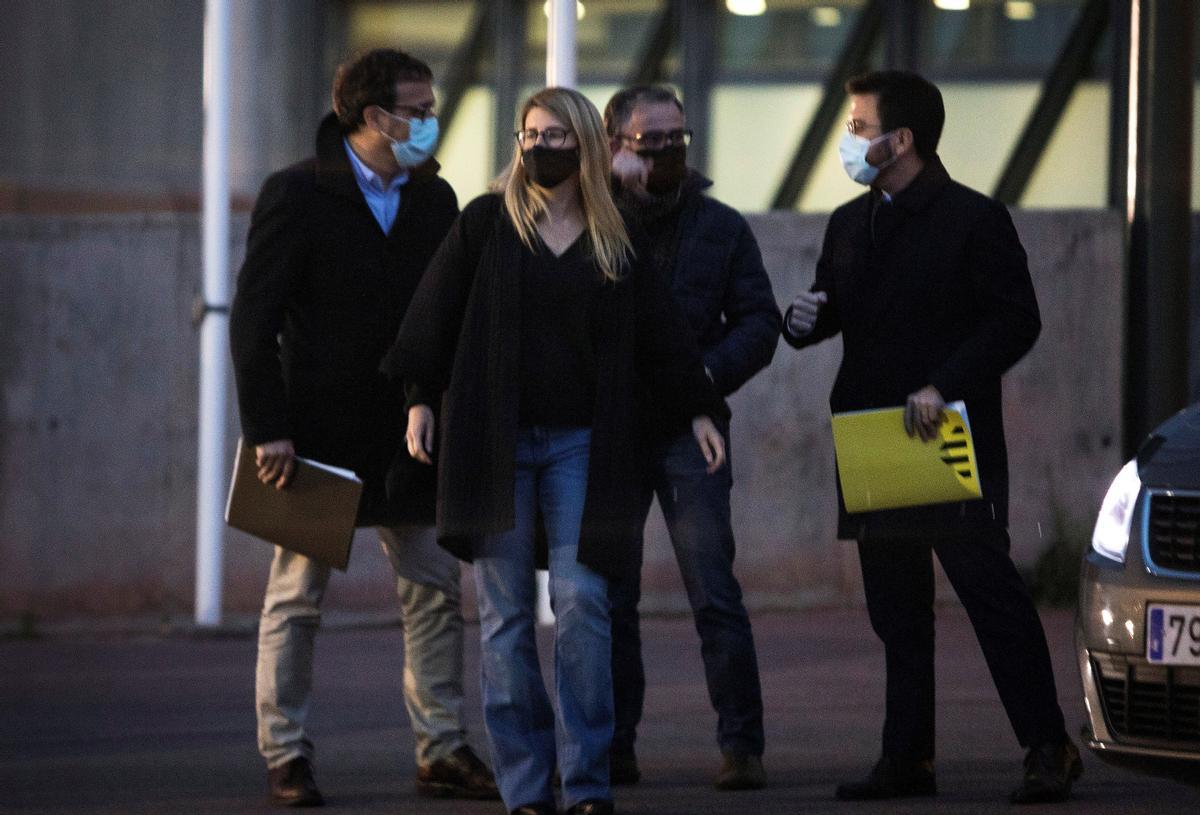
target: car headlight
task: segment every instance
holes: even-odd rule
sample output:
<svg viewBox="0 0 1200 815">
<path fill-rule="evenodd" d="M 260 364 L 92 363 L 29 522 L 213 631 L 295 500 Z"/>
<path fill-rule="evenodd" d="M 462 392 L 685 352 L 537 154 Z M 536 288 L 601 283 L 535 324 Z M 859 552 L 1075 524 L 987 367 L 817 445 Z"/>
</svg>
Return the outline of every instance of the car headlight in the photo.
<svg viewBox="0 0 1200 815">
<path fill-rule="evenodd" d="M 1136 458 L 1125 464 L 1112 482 L 1104 498 L 1096 522 L 1092 538 L 1092 547 L 1098 554 L 1124 564 L 1130 534 L 1135 502 L 1142 486 L 1138 473 Z"/>
</svg>

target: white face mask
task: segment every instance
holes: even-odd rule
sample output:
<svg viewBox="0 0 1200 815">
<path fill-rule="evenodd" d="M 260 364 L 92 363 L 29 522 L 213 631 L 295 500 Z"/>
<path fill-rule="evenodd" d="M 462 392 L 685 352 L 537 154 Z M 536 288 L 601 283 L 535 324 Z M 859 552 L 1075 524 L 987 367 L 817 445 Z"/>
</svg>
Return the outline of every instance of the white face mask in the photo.
<svg viewBox="0 0 1200 815">
<path fill-rule="evenodd" d="M 894 152 L 889 159 L 877 167 L 868 163 L 867 155 L 872 146 L 889 138 L 893 133 L 886 133 L 872 140 L 846 132 L 839 141 L 839 153 L 843 167 L 851 179 L 859 184 L 870 185 L 877 177 L 880 171 L 893 163 L 898 157 Z"/>
<path fill-rule="evenodd" d="M 384 134 L 389 141 L 396 161 L 403 171 L 422 164 L 431 157 L 438 143 L 439 137 L 439 129 L 437 117 L 431 115 L 423 119 L 402 119 L 409 124 L 409 138 L 405 141 L 398 141 Z"/>
</svg>

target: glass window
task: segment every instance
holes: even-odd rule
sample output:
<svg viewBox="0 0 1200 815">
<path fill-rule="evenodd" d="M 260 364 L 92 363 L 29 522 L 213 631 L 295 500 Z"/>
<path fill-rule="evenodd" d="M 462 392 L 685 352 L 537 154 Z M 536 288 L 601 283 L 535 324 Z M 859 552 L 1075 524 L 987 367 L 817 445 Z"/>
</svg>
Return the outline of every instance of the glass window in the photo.
<svg viewBox="0 0 1200 815">
<path fill-rule="evenodd" d="M 820 79 L 834 67 L 837 57 L 865 4 L 865 0 L 770 0 L 760 14 L 736 14 L 726 10 L 722 15 L 720 37 L 720 77 L 726 80 L 766 79 Z M 736 7 L 737 3 L 728 3 L 725 8 Z"/>
<path fill-rule="evenodd" d="M 380 47 L 399 48 L 423 60 L 430 66 L 436 79 L 443 77 L 460 42 L 465 38 L 472 19 L 475 5 L 471 0 L 451 0 L 444 2 L 377 0 L 357 0 L 347 4 L 347 46 L 345 54 L 349 55 Z"/>
<path fill-rule="evenodd" d="M 932 0 L 921 13 L 918 57 L 921 70 L 927 74 L 968 79 L 980 76 L 1024 78 L 1040 78 L 1051 68 L 1078 16 L 1084 0 L 972 0 L 968 2 L 945 0 Z"/>
</svg>

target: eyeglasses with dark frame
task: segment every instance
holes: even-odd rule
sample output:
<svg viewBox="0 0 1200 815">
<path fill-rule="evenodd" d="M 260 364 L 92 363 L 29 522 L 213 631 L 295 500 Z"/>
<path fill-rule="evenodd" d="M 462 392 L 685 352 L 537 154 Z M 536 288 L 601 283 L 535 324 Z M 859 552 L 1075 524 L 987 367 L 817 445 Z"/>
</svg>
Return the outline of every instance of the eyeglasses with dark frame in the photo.
<svg viewBox="0 0 1200 815">
<path fill-rule="evenodd" d="M 522 149 L 530 149 L 535 146 L 540 138 L 545 146 L 552 149 L 562 148 L 572 131 L 559 127 L 549 127 L 541 130 L 530 128 L 514 132 L 514 136 Z"/>
<path fill-rule="evenodd" d="M 405 119 L 415 119 L 423 121 L 431 117 L 436 118 L 435 104 L 431 104 L 420 106 L 410 106 L 397 104 L 392 108 L 391 113 Z"/>
<path fill-rule="evenodd" d="M 685 146 L 690 143 L 693 133 L 691 129 L 677 129 L 668 131 L 650 131 L 633 134 L 619 134 L 618 138 L 624 142 L 634 145 L 637 149 L 656 150 L 668 147 Z"/>
</svg>

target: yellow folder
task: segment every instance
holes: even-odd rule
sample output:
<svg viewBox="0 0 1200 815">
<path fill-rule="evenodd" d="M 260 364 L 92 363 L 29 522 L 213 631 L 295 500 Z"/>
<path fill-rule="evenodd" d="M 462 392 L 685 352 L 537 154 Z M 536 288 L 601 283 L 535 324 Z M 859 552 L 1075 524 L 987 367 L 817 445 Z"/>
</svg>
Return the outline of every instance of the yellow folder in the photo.
<svg viewBox="0 0 1200 815">
<path fill-rule="evenodd" d="M 964 402 L 947 404 L 938 437 L 928 442 L 906 435 L 903 422 L 904 407 L 836 413 L 831 417 L 839 477 L 846 509 L 852 513 L 968 500 L 982 497 L 974 446 Z"/>
</svg>

